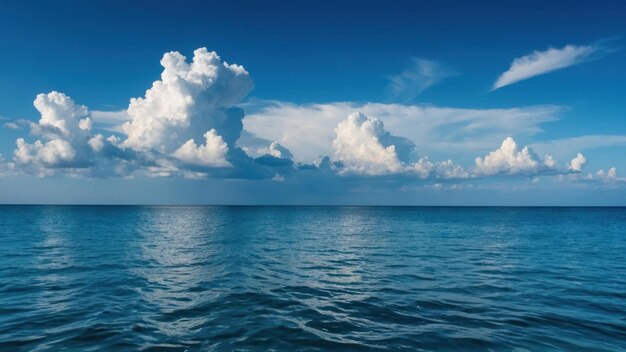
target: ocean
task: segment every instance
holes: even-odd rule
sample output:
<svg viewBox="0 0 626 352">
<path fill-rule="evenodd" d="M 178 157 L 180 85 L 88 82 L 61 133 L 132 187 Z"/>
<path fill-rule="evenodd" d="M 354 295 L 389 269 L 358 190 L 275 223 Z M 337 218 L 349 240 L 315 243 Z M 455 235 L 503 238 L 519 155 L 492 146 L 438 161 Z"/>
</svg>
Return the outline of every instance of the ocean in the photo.
<svg viewBox="0 0 626 352">
<path fill-rule="evenodd" d="M 626 208 L 361 207 L 91 206 L 0 206 L 0 351 L 370 351 L 613 351 L 626 350 Z"/>
</svg>

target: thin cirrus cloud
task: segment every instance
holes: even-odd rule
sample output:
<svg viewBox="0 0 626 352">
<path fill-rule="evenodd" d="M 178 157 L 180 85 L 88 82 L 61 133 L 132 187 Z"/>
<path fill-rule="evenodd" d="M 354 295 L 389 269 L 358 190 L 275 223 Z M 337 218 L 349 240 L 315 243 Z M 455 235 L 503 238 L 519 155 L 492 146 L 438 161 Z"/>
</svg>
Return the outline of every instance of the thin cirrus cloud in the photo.
<svg viewBox="0 0 626 352">
<path fill-rule="evenodd" d="M 388 77 L 390 82 L 387 88 L 393 100 L 407 102 L 414 99 L 424 91 L 430 87 L 439 83 L 443 80 L 459 74 L 439 62 L 418 58 L 413 58 L 411 66 L 400 73 Z"/>
<path fill-rule="evenodd" d="M 603 56 L 610 52 L 608 49 L 598 44 L 584 45 L 575 45 L 569 44 L 561 48 L 553 48 L 543 51 L 535 51 L 531 54 L 520 57 L 514 59 L 509 69 L 500 75 L 494 84 L 491 90 L 494 91 L 501 88 L 533 77 L 586 62 Z"/>
</svg>

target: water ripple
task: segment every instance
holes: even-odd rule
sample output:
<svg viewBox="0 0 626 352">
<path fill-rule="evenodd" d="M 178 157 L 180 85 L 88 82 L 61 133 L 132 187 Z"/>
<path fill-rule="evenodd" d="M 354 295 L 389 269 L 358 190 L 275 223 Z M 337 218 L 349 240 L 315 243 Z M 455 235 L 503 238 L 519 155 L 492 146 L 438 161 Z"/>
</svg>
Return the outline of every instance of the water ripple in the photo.
<svg viewBox="0 0 626 352">
<path fill-rule="evenodd" d="M 214 207 L 1 207 L 0 219 L 0 351 L 108 350 L 113 351 L 300 350 L 304 351 L 553 350 L 626 351 L 626 266 L 623 261 L 626 250 L 626 208 L 520 208 Z"/>
</svg>

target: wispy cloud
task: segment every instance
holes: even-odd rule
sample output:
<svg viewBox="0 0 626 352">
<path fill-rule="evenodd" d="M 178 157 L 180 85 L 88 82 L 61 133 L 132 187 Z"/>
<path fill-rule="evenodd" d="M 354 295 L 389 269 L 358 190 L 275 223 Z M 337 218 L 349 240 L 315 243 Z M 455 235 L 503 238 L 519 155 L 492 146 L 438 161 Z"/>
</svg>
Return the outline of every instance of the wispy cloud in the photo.
<svg viewBox="0 0 626 352">
<path fill-rule="evenodd" d="M 438 62 L 419 58 L 413 58 L 411 67 L 398 74 L 389 77 L 389 81 L 388 90 L 394 100 L 405 102 L 412 100 L 422 93 L 423 91 L 449 77 L 459 74 Z"/>
<path fill-rule="evenodd" d="M 16 130 L 20 128 L 21 126 L 20 124 L 21 120 L 13 120 L 0 115 L 0 122 L 5 122 L 1 124 L 3 127 Z"/>
<path fill-rule="evenodd" d="M 300 105 L 286 102 L 274 101 L 255 101 L 246 106 L 249 113 L 243 121 L 245 130 L 266 140 L 277 141 L 289 149 L 294 155 L 295 160 L 309 162 L 321 155 L 332 155 L 332 142 L 335 135 L 335 127 L 349 115 L 357 110 L 366 115 L 380 119 L 390 133 L 413 141 L 420 153 L 447 155 L 454 152 L 457 157 L 466 156 L 472 160 L 475 152 L 482 152 L 490 150 L 494 140 L 501 140 L 508 136 L 526 137 L 541 133 L 543 123 L 558 120 L 565 108 L 561 106 L 546 105 L 499 109 L 471 109 L 401 104 L 339 102 Z"/>
<path fill-rule="evenodd" d="M 131 116 L 130 116 L 126 110 L 110 111 L 99 111 L 91 111 L 91 116 L 96 127 L 103 130 L 116 132 L 121 133 L 125 133 L 121 127 L 124 123 L 132 120 Z"/>
<path fill-rule="evenodd" d="M 543 51 L 536 51 L 531 54 L 514 59 L 509 69 L 500 75 L 492 87 L 492 91 L 496 90 L 505 86 L 540 75 L 564 68 L 572 66 L 602 57 L 611 51 L 606 48 L 597 43 L 589 45 L 583 45 L 579 46 L 570 44 L 560 49 L 553 48 Z"/>
<path fill-rule="evenodd" d="M 531 144 L 530 147 L 540 153 L 550 153 L 557 158 L 563 158 L 570 155 L 573 150 L 582 150 L 586 151 L 599 148 L 614 147 L 622 148 L 626 147 L 626 135 L 584 135 L 580 136 L 566 138 L 550 140 L 539 141 Z"/>
</svg>

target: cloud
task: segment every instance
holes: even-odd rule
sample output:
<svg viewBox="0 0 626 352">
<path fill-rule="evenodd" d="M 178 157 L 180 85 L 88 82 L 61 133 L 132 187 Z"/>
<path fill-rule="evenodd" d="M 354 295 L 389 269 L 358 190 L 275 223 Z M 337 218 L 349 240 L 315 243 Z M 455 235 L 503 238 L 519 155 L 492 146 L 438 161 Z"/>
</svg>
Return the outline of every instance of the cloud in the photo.
<svg viewBox="0 0 626 352">
<path fill-rule="evenodd" d="M 33 124 L 33 122 L 25 119 L 17 119 L 7 122 L 6 121 L 3 125 L 4 127 L 15 130 L 20 130 L 24 128 L 30 128 Z"/>
<path fill-rule="evenodd" d="M 106 138 L 102 135 L 93 133 L 91 114 L 86 106 L 77 104 L 70 97 L 63 93 L 53 91 L 48 94 L 38 94 L 33 104 L 40 114 L 38 123 L 22 120 L 18 120 L 20 124 L 29 127 L 31 135 L 36 137 L 35 141 L 31 143 L 27 142 L 25 138 L 18 138 L 13 155 L 15 170 L 42 177 L 60 174 L 76 177 L 102 177 L 117 176 L 126 177 L 143 165 L 153 163 L 154 156 L 139 154 L 120 146 L 120 138 L 113 136 Z"/>
<path fill-rule="evenodd" d="M 502 140 L 503 135 L 530 136 L 542 132 L 541 124 L 558 119 L 563 107 L 541 106 L 505 109 L 463 109 L 413 105 L 345 102 L 299 105 L 281 102 L 254 101 L 246 103 L 242 101 L 252 88 L 252 79 L 242 66 L 227 64 L 215 53 L 202 48 L 195 51 L 191 63 L 177 51 L 163 55 L 161 79 L 154 82 L 143 97 L 131 99 L 126 112 L 91 112 L 86 106 L 75 103 L 69 96 L 55 91 L 37 96 L 33 104 L 41 116 L 38 122 L 16 120 L 17 126 L 28 126 L 33 140 L 18 137 L 12 163 L 0 162 L 2 169 L 44 176 L 59 174 L 81 177 L 159 177 L 261 179 L 294 183 L 302 182 L 348 184 L 358 182 L 360 187 L 371 187 L 367 180 L 377 177 L 383 184 L 446 183 L 506 174 L 538 175 L 580 172 L 585 161 L 575 159 L 561 169 L 551 153 L 540 159 L 529 147 L 519 148 L 512 138 L 506 138 L 500 147 L 481 158 L 473 158 L 488 152 L 495 140 Z M 252 114 L 244 118 L 243 107 L 252 110 Z M 117 132 L 106 137 L 104 130 Z M 455 162 L 447 157 L 455 154 Z"/>
<path fill-rule="evenodd" d="M 14 175 L 15 173 L 15 164 L 12 162 L 6 162 L 2 154 L 0 154 L 0 176 L 5 176 Z"/>
<path fill-rule="evenodd" d="M 198 144 L 194 138 L 185 141 L 175 150 L 169 151 L 161 145 L 155 148 L 137 150 L 123 144 L 124 138 L 91 133 L 91 114 L 85 106 L 79 105 L 62 93 L 39 94 L 34 104 L 41 114 L 40 122 L 30 124 L 31 133 L 41 138 L 29 144 L 22 138 L 18 139 L 14 159 L 16 166 L 40 176 L 49 176 L 61 171 L 70 176 L 113 176 L 132 177 L 142 174 L 152 177 L 169 177 L 178 175 L 187 178 L 222 177 L 229 178 L 262 178 L 284 181 L 300 172 L 315 171 L 322 178 L 347 176 L 394 177 L 396 181 L 412 182 L 416 180 L 460 180 L 504 174 L 516 174 L 535 175 L 547 172 L 557 173 L 579 172 L 586 161 L 581 153 L 571 161 L 567 171 L 558 171 L 555 159 L 547 153 L 542 161 L 527 146 L 520 149 L 512 138 L 506 138 L 500 147 L 483 158 L 476 158 L 474 167 L 468 170 L 450 160 L 434 162 L 426 156 L 419 157 L 412 140 L 390 133 L 381 119 L 354 112 L 335 126 L 331 158 L 325 157 L 312 164 L 293 163 L 291 152 L 276 141 L 271 142 L 239 129 L 229 135 L 231 140 L 239 136 L 251 143 L 256 143 L 258 147 L 249 157 L 235 142 L 231 148 L 215 128 L 203 133 L 204 144 Z M 469 124 L 479 125 L 483 122 L 469 119 Z M 381 111 L 387 111 L 377 105 L 373 105 Z M 236 121 L 241 121 L 241 117 L 236 115 Z"/>
<path fill-rule="evenodd" d="M 470 175 L 460 166 L 454 164 L 451 160 L 433 163 L 426 156 L 415 162 L 410 162 L 410 154 L 413 150 L 414 143 L 401 137 L 395 136 L 386 131 L 383 123 L 378 119 L 357 112 L 349 115 L 347 119 L 339 123 L 335 130 L 336 136 L 333 143 L 335 161 L 339 163 L 337 169 L 340 174 L 353 174 L 373 176 L 400 174 L 410 178 L 416 177 L 421 179 L 436 178 L 450 179 L 459 178 L 466 178 Z"/>
<path fill-rule="evenodd" d="M 137 150 L 156 150 L 166 153 L 175 151 L 190 139 L 197 141 L 202 140 L 204 133 L 214 128 L 229 146 L 238 139 L 241 131 L 243 111 L 235 107 L 251 90 L 253 86 L 252 81 L 247 71 L 242 66 L 225 63 L 215 52 L 210 52 L 205 48 L 194 50 L 194 57 L 190 63 L 186 62 L 186 57 L 177 52 L 166 53 L 160 62 L 164 69 L 159 80 L 155 81 L 143 97 L 131 99 L 127 112 L 131 119 L 122 126 L 127 136 L 122 145 Z"/>
<path fill-rule="evenodd" d="M 405 102 L 413 100 L 425 90 L 447 78 L 458 74 L 438 62 L 417 58 L 413 58 L 411 67 L 398 74 L 389 77 L 390 82 L 387 88 L 393 99 Z"/>
<path fill-rule="evenodd" d="M 626 184 L 626 178 L 618 175 L 616 167 L 611 167 L 606 170 L 600 169 L 594 173 L 583 174 L 579 172 L 574 171 L 572 174 L 568 175 L 568 179 L 571 181 L 583 183 L 588 183 L 612 187 L 613 186 L 621 186 Z M 560 182 L 566 179 L 565 177 L 560 177 Z"/>
<path fill-rule="evenodd" d="M 83 168 L 90 164 L 91 156 L 88 140 L 90 135 L 91 123 L 89 111 L 85 106 L 75 104 L 73 100 L 65 94 L 53 91 L 47 94 L 38 94 L 34 102 L 34 106 L 40 112 L 41 117 L 38 123 L 30 123 L 31 134 L 40 137 L 33 143 L 28 143 L 22 138 L 17 139 L 16 144 L 17 148 L 14 153 L 14 159 L 17 164 L 31 170 L 41 176 L 53 174 L 55 168 Z"/>
<path fill-rule="evenodd" d="M 20 126 L 18 123 L 14 122 L 7 122 L 2 125 L 5 127 L 11 129 L 17 130 L 21 127 Z"/>
<path fill-rule="evenodd" d="M 103 150 L 104 148 L 104 139 L 103 135 L 99 134 L 97 134 L 89 139 L 88 142 L 89 145 L 94 152 L 99 152 Z"/>
<path fill-rule="evenodd" d="M 586 150 L 596 148 L 619 146 L 626 146 L 626 136 L 622 135 L 582 135 L 584 136 L 579 136 L 533 143 L 531 146 L 534 150 L 548 152 L 548 151 L 552 153 L 556 156 L 565 157 L 571 154 L 572 150 Z"/>
<path fill-rule="evenodd" d="M 39 94 L 34 101 L 34 105 L 41 115 L 39 122 L 39 126 L 43 129 L 47 129 L 50 133 L 62 135 L 68 137 L 72 137 L 81 135 L 90 130 L 91 126 L 89 114 L 87 107 L 80 105 L 76 105 L 73 100 L 64 94 L 54 91 L 47 94 Z"/>
<path fill-rule="evenodd" d="M 124 123 L 128 122 L 132 119 L 126 110 L 112 111 L 96 111 L 91 111 L 91 117 L 93 121 L 95 127 L 100 129 L 105 130 L 111 131 L 119 133 L 124 133 L 123 126 Z"/>
<path fill-rule="evenodd" d="M 296 104 L 274 101 L 253 101 L 247 105 L 248 114 L 243 121 L 245 131 L 248 135 L 238 141 L 239 146 L 254 148 L 256 143 L 250 140 L 249 136 L 269 141 L 276 141 L 290 150 L 293 154 L 296 161 L 311 162 L 320 156 L 333 154 L 332 143 L 335 138 L 335 127 L 349 115 L 357 111 L 380 120 L 391 134 L 411 141 L 415 144 L 415 148 L 425 154 L 446 155 L 453 153 L 458 157 L 472 162 L 477 152 L 484 152 L 491 148 L 494 140 L 501 140 L 510 135 L 521 136 L 531 136 L 542 132 L 541 124 L 557 120 L 565 108 L 551 105 L 503 109 L 469 109 L 413 105 L 372 103 L 338 102 L 322 104 Z M 399 155 L 407 149 L 399 150 L 396 144 L 396 151 Z"/>
<path fill-rule="evenodd" d="M 94 117 L 85 106 L 75 104 L 69 96 L 56 92 L 39 95 L 34 103 L 41 116 L 39 123 L 27 122 L 32 134 L 42 138 L 29 145 L 24 139 L 18 139 L 14 159 L 22 170 L 42 176 L 62 173 L 80 176 L 95 176 L 102 177 L 113 175 L 132 177 L 143 174 L 150 176 L 180 176 L 196 178 L 205 176 L 243 178 L 272 178 L 278 169 L 285 174 L 293 167 L 292 163 L 276 165 L 270 159 L 291 156 L 288 150 L 278 145 L 270 146 L 269 159 L 255 160 L 247 155 L 235 144 L 242 131 L 243 110 L 236 106 L 252 88 L 252 81 L 244 67 L 223 63 L 217 54 L 202 48 L 195 51 L 190 63 L 178 52 L 167 52 L 161 61 L 163 69 L 160 80 L 154 82 L 144 97 L 131 99 L 127 112 L 97 112 Z M 104 130 L 121 132 L 121 138 L 114 135 L 108 137 L 91 132 L 94 124 Z"/>
<path fill-rule="evenodd" d="M 427 179 L 431 178 L 436 179 L 466 179 L 471 177 L 470 173 L 461 166 L 456 164 L 450 159 L 444 161 L 432 163 L 428 157 L 423 157 L 408 167 L 409 173 L 415 173 L 419 179 Z"/>
<path fill-rule="evenodd" d="M 244 111 L 238 106 L 253 87 L 252 79 L 243 66 L 225 63 L 215 52 L 209 52 L 205 47 L 195 50 L 191 62 L 187 62 L 186 57 L 176 51 L 164 54 L 161 63 L 163 69 L 160 80 L 155 81 L 143 97 L 131 99 L 127 112 L 130 119 L 122 125 L 122 130 L 126 135 L 126 139 L 122 141 L 121 147 L 131 149 L 140 154 L 154 154 L 149 160 L 153 163 L 148 170 L 157 171 L 158 175 L 175 173 L 176 169 L 190 170 L 215 177 L 250 178 L 265 178 L 274 176 L 276 165 L 266 159 L 258 160 L 249 157 L 236 143 L 243 130 Z"/>
<path fill-rule="evenodd" d="M 519 149 L 514 139 L 509 137 L 504 140 L 499 148 L 491 152 L 483 158 L 477 157 L 475 160 L 474 172 L 479 175 L 513 174 L 517 174 L 521 173 L 530 174 L 536 173 L 543 166 L 537 159 L 536 155 L 527 147 Z M 552 164 L 551 159 L 545 164 Z"/>
<path fill-rule="evenodd" d="M 568 168 L 570 171 L 577 172 L 581 172 L 584 166 L 587 162 L 587 160 L 582 153 L 577 153 L 577 156 L 570 161 Z"/>
<path fill-rule="evenodd" d="M 240 137 L 237 141 L 237 146 L 240 146 L 243 151 L 249 156 L 253 158 L 257 158 L 266 155 L 272 156 L 276 158 L 289 159 L 289 160 L 293 159 L 293 155 L 288 148 L 275 141 L 271 141 L 259 137 L 247 131 L 243 130 Z"/>
<path fill-rule="evenodd" d="M 606 172 L 602 169 L 598 170 L 595 174 L 596 175 L 590 175 L 592 179 L 596 179 L 602 181 L 606 183 L 619 183 L 626 182 L 626 177 L 622 177 L 618 176 L 617 171 L 615 167 L 610 167 Z"/>
<path fill-rule="evenodd" d="M 567 165 L 567 168 L 560 167 L 559 164 L 551 154 L 547 154 L 541 159 L 530 147 L 526 146 L 520 149 L 513 138 L 507 137 L 502 143 L 499 148 L 491 152 L 483 158 L 479 157 L 475 158 L 475 165 L 472 171 L 473 174 L 481 177 L 505 174 L 512 175 L 520 174 L 527 175 L 552 174 L 552 175 L 574 173 L 581 171 L 582 167 L 587 161 L 584 156 L 580 153 Z"/>
<path fill-rule="evenodd" d="M 227 160 L 228 146 L 224 141 L 222 137 L 218 135 L 215 129 L 211 129 L 210 131 L 206 132 L 204 136 L 206 141 L 205 145 L 197 146 L 193 139 L 189 140 L 173 153 L 173 156 L 187 163 L 203 166 L 212 167 L 228 167 L 233 166 Z"/>
<path fill-rule="evenodd" d="M 543 164 L 544 164 L 547 168 L 552 169 L 556 168 L 557 164 L 557 163 L 553 156 L 549 154 L 546 154 L 544 158 Z"/>
<path fill-rule="evenodd" d="M 385 131 L 383 123 L 379 120 L 375 118 L 370 118 L 360 113 L 354 113 L 349 116 L 348 119 L 338 124 L 335 130 L 336 134 L 336 138 L 333 142 L 334 153 L 335 157 L 345 165 L 344 172 L 352 172 L 371 175 L 380 175 L 400 172 L 403 167 L 396 153 L 395 145 L 381 142 L 385 139 L 390 139 L 391 135 Z"/>
<path fill-rule="evenodd" d="M 605 48 L 596 44 L 576 46 L 571 44 L 559 49 L 553 48 L 543 51 L 536 51 L 531 54 L 514 59 L 509 69 L 500 75 L 492 87 L 492 91 L 514 83 L 557 70 L 582 63 L 599 57 L 608 52 Z"/>
<path fill-rule="evenodd" d="M 273 142 L 267 147 L 257 149 L 257 154 L 261 156 L 264 155 L 270 155 L 277 158 L 290 159 L 294 158 L 289 150 L 276 142 Z"/>
<path fill-rule="evenodd" d="M 39 140 L 32 144 L 27 144 L 23 138 L 18 138 L 16 144 L 17 144 L 17 148 L 15 152 L 15 160 L 19 163 L 24 164 L 33 163 L 31 164 L 50 166 L 54 167 L 62 163 L 67 163 L 72 161 L 76 155 L 76 152 L 70 143 L 62 139 L 53 139 L 47 142 L 43 143 Z"/>
</svg>

